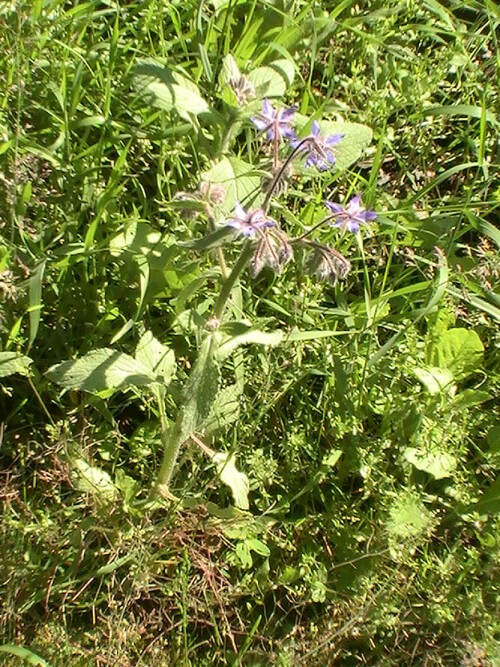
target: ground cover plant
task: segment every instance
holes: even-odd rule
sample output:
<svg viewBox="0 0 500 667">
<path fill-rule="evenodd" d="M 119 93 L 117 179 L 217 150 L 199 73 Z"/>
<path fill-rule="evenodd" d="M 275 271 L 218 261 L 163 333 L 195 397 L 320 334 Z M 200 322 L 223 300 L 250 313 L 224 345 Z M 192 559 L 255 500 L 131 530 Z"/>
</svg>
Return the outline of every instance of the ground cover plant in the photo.
<svg viewBox="0 0 500 667">
<path fill-rule="evenodd" d="M 494 2 L 183 2 L 37 2 L 1 5 L 0 380 L 1 543 L 0 664 L 79 665 L 497 665 L 500 646 L 498 597 L 500 429 L 498 425 L 499 335 L 498 29 L 500 14 Z"/>
</svg>

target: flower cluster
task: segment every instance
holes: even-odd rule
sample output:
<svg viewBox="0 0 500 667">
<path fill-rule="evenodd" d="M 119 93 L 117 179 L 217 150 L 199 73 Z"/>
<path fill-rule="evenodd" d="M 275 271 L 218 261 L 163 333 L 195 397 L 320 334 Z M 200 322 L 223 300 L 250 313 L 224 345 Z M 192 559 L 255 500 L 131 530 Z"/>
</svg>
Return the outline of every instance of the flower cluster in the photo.
<svg viewBox="0 0 500 667">
<path fill-rule="evenodd" d="M 310 133 L 299 139 L 292 125 L 296 108 L 275 109 L 266 98 L 263 103 L 261 112 L 250 120 L 258 130 L 264 134 L 267 142 L 273 145 L 274 158 L 272 177 L 267 186 L 267 193 L 262 207 L 246 210 L 240 203 L 236 203 L 233 217 L 224 223 L 245 237 L 257 239 L 250 269 L 252 276 L 257 276 L 266 266 L 279 274 L 294 256 L 293 245 L 299 244 L 306 248 L 308 254 L 307 265 L 312 273 L 333 285 L 347 276 L 351 268 L 350 262 L 337 250 L 308 239 L 311 232 L 324 223 L 354 234 L 358 233 L 361 226 L 376 219 L 376 213 L 363 207 L 361 201 L 361 195 L 357 194 L 345 205 L 328 200 L 324 203 L 330 213 L 310 231 L 294 239 L 290 239 L 266 213 L 271 197 L 282 190 L 281 180 L 285 179 L 290 170 L 292 161 L 297 157 L 305 156 L 305 167 L 315 167 L 319 172 L 329 169 L 336 164 L 335 148 L 344 138 L 343 134 L 323 134 L 318 121 L 313 121 Z M 279 147 L 283 140 L 288 140 L 291 151 L 283 162 L 279 162 Z"/>
<path fill-rule="evenodd" d="M 277 109 L 265 98 L 260 112 L 249 119 L 272 147 L 272 159 L 271 177 L 261 185 L 263 197 L 259 206 L 246 208 L 237 200 L 232 216 L 224 222 L 224 226 L 231 228 L 238 234 L 253 242 L 253 254 L 249 267 L 251 275 L 255 277 L 267 266 L 276 273 L 281 273 L 294 256 L 294 247 L 301 246 L 306 252 L 306 265 L 313 274 L 333 285 L 347 277 L 352 265 L 337 249 L 322 244 L 310 238 L 312 233 L 325 223 L 344 232 L 357 234 L 362 226 L 375 220 L 377 216 L 374 211 L 363 207 L 360 193 L 353 196 L 347 203 L 341 204 L 327 199 L 324 203 L 328 211 L 324 219 L 307 232 L 295 238 L 290 238 L 267 213 L 272 198 L 280 194 L 284 189 L 295 159 L 303 159 L 305 167 L 314 168 L 321 172 L 332 168 L 336 163 L 336 148 L 344 140 L 344 133 L 328 134 L 321 131 L 320 125 L 315 119 L 312 123 L 310 133 L 303 137 L 298 136 L 293 126 L 297 107 Z M 195 194 L 178 193 L 182 203 L 205 213 L 212 221 L 213 229 L 216 224 L 216 216 L 211 207 L 222 205 L 226 198 L 226 189 L 219 185 L 203 182 Z M 243 75 L 231 79 L 230 84 L 236 94 L 243 100 L 256 95 L 252 85 Z M 284 159 L 280 159 L 281 148 L 284 142 L 290 147 Z"/>
<path fill-rule="evenodd" d="M 298 152 L 306 153 L 305 167 L 315 166 L 320 171 L 326 170 L 335 164 L 335 156 L 332 149 L 343 139 L 344 134 L 325 135 L 321 133 L 319 123 L 314 120 L 310 135 L 303 138 L 298 137 L 290 124 L 297 109 L 293 107 L 276 110 L 266 98 L 263 103 L 261 114 L 250 119 L 258 130 L 266 133 L 266 141 L 271 142 L 277 142 L 283 138 L 289 139 L 291 147 Z"/>
</svg>

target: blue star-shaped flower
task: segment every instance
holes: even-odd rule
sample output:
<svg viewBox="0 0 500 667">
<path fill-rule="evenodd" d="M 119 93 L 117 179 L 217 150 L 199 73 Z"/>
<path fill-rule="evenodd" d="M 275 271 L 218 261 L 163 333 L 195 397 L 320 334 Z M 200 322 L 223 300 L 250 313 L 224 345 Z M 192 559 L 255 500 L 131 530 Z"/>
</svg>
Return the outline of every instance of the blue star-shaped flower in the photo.
<svg viewBox="0 0 500 667">
<path fill-rule="evenodd" d="M 261 209 L 255 209 L 247 212 L 238 201 L 237 203 L 236 201 L 234 217 L 226 222 L 226 225 L 232 227 L 240 232 L 243 236 L 250 237 L 255 235 L 261 229 L 274 226 L 275 222 L 268 218 L 264 211 Z"/>
<path fill-rule="evenodd" d="M 291 146 L 294 148 L 300 147 L 307 152 L 307 157 L 305 163 L 305 167 L 314 166 L 319 170 L 323 171 L 328 169 L 335 164 L 335 157 L 332 148 L 338 144 L 344 136 L 343 134 L 337 134 L 326 136 L 321 134 L 319 124 L 314 120 L 312 127 L 311 133 L 308 137 L 301 139 L 295 139 L 291 141 Z"/>
<path fill-rule="evenodd" d="M 358 233 L 361 224 L 375 220 L 377 216 L 374 211 L 364 209 L 361 204 L 361 195 L 355 195 L 349 202 L 346 208 L 337 203 L 325 201 L 325 204 L 333 214 L 336 221 L 331 225 L 353 233 Z"/>
<path fill-rule="evenodd" d="M 258 116 L 250 119 L 259 131 L 266 131 L 266 138 L 268 142 L 284 137 L 291 139 L 296 139 L 296 135 L 291 126 L 291 120 L 297 108 L 293 107 L 282 109 L 275 109 L 266 98 L 263 103 L 262 110 Z"/>
</svg>

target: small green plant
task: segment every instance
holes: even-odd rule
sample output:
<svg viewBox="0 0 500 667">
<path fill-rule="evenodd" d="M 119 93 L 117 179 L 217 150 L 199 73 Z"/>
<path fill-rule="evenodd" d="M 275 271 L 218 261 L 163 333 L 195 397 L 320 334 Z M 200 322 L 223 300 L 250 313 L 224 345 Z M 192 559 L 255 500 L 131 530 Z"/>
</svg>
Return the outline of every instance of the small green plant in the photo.
<svg viewBox="0 0 500 667">
<path fill-rule="evenodd" d="M 212 133 L 217 150 L 213 151 L 211 168 L 201 175 L 198 188 L 193 193 L 179 192 L 173 198 L 172 207 L 181 209 L 189 220 L 201 219 L 206 226 L 206 235 L 183 246 L 199 252 L 215 250 L 218 266 L 214 271 L 216 285 L 213 303 L 198 326 L 198 354 L 182 392 L 178 415 L 171 421 L 165 407 L 166 393 L 177 371 L 174 352 L 145 331 L 133 357 L 109 348 L 92 350 L 83 357 L 57 364 L 48 371 L 48 377 L 67 389 L 101 392 L 139 388 L 150 393 L 156 400 L 164 449 L 162 462 L 152 494 L 167 496 L 181 446 L 189 439 L 203 446 L 197 436 L 211 430 L 211 423 L 224 426 L 238 415 L 234 408 L 245 388 L 236 382 L 221 388 L 221 368 L 243 344 L 277 345 L 291 339 L 280 329 L 261 330 L 242 307 L 240 280 L 247 268 L 254 279 L 267 270 L 281 275 L 294 258 L 299 259 L 305 270 L 334 286 L 349 275 L 351 263 L 339 250 L 312 237 L 313 233 L 329 227 L 336 228 L 340 234 L 358 234 L 362 226 L 376 219 L 375 213 L 363 207 L 360 194 L 354 195 L 345 206 L 329 200 L 324 201 L 325 212 L 310 227 L 293 236 L 287 229 L 291 213 L 287 192 L 293 167 L 298 164 L 298 182 L 307 190 L 316 174 L 333 169 L 344 170 L 357 160 L 370 141 L 371 131 L 361 124 L 321 122 L 301 116 L 294 107 L 282 109 L 274 106 L 292 83 L 294 70 L 286 60 L 275 61 L 272 65 L 255 69 L 246 75 L 241 74 L 232 56 L 228 55 L 223 62 L 215 106 L 209 105 L 193 82 L 162 64 L 149 61 L 140 64 L 135 73 L 136 92 L 162 109 L 174 110 L 196 129 L 201 139 L 202 129 Z M 222 481 L 230 486 L 237 506 L 248 510 L 248 479 L 237 470 L 233 457 L 204 448 L 215 464 Z M 254 152 L 251 162 L 231 153 L 237 146 L 241 131 L 252 125 L 264 135 L 264 152 Z M 228 266 L 228 253 L 232 257 L 232 268 Z M 189 319 L 196 317 L 195 312 L 186 314 Z"/>
</svg>

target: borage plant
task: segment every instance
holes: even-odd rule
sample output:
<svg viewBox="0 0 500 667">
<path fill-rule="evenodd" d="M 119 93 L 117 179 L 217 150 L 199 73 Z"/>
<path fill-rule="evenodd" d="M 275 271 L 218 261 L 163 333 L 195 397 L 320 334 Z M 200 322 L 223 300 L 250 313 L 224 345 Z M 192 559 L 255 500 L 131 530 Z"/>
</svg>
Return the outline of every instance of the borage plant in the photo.
<svg viewBox="0 0 500 667">
<path fill-rule="evenodd" d="M 237 418 L 243 387 L 244 344 L 274 345 L 294 340 L 292 335 L 280 330 L 263 331 L 249 316 L 243 302 L 240 282 L 247 271 L 252 280 L 267 270 L 280 275 L 293 260 L 302 262 L 303 270 L 333 286 L 347 278 L 352 264 L 337 248 L 320 240 L 326 229 L 338 229 L 337 239 L 348 233 L 356 234 L 377 215 L 364 207 L 359 192 L 342 204 L 329 198 L 297 216 L 292 213 L 298 206 L 290 184 L 292 177 L 302 200 L 309 198 L 312 179 L 319 178 L 327 192 L 340 172 L 356 161 L 371 140 L 371 131 L 363 125 L 304 118 L 295 107 L 283 107 L 280 100 L 292 83 L 294 71 L 288 61 L 280 61 L 242 75 L 230 55 L 224 61 L 215 104 L 210 108 L 194 82 L 158 63 L 145 61 L 136 72 L 136 87 L 150 102 L 187 120 L 200 144 L 209 131 L 214 148 L 209 169 L 200 175 L 196 190 L 176 193 L 169 210 L 190 225 L 195 216 L 206 225 L 207 233 L 200 239 L 173 243 L 171 237 L 155 238 L 156 247 L 181 252 L 209 252 L 216 262 L 211 273 L 217 278 L 213 304 L 197 328 L 198 352 L 181 394 L 181 403 L 176 416 L 168 414 L 168 387 L 176 372 L 175 354 L 147 331 L 141 337 L 133 357 L 109 348 L 95 350 L 80 359 L 63 362 L 49 370 L 49 377 L 65 387 L 96 392 L 143 386 L 157 401 L 163 445 L 163 459 L 150 496 L 171 496 L 170 485 L 181 448 L 190 439 L 211 457 L 223 482 L 230 486 L 237 506 L 248 510 L 248 478 L 236 469 L 233 455 L 212 451 L 202 439 Z M 251 152 L 251 159 L 242 159 L 242 146 L 250 149 L 256 141 L 241 143 L 242 133 L 253 127 L 261 150 Z M 127 244 L 127 232 L 111 240 L 112 252 Z M 230 360 L 236 355 L 238 360 L 231 367 Z M 230 372 L 235 382 L 226 382 Z M 226 383 L 222 386 L 222 370 Z"/>
</svg>

